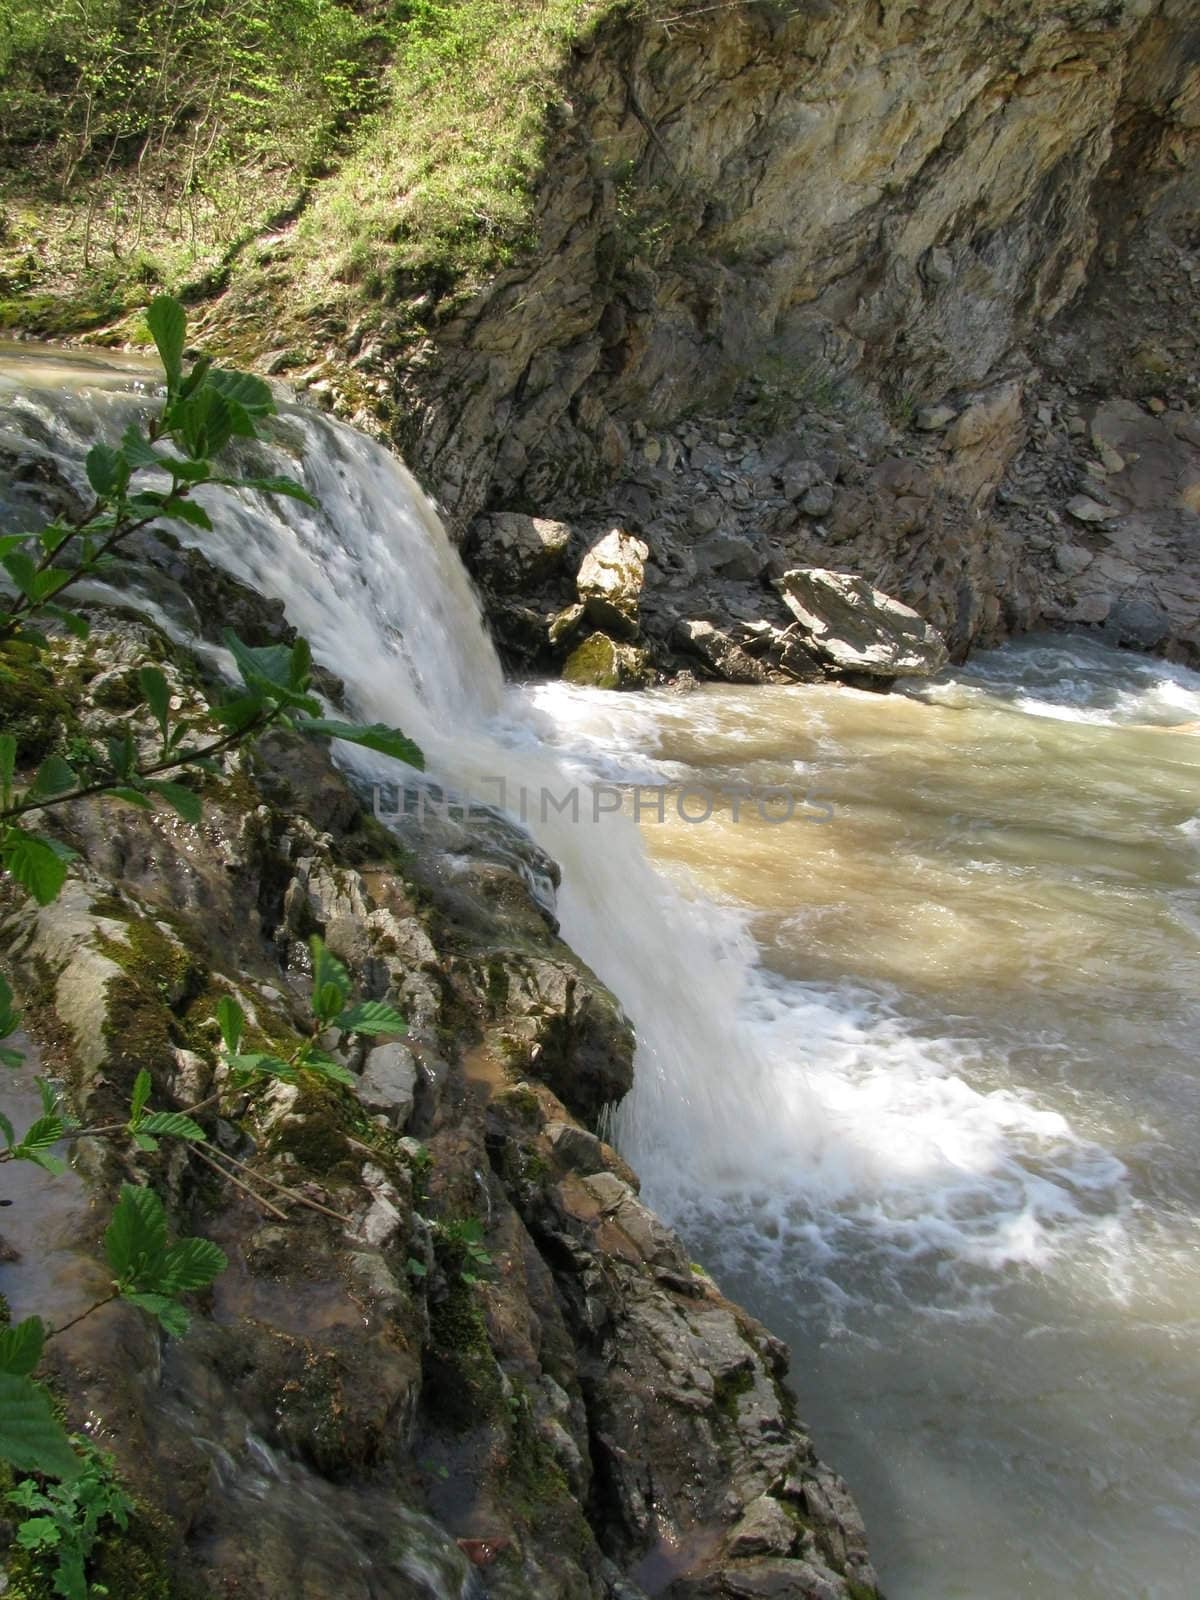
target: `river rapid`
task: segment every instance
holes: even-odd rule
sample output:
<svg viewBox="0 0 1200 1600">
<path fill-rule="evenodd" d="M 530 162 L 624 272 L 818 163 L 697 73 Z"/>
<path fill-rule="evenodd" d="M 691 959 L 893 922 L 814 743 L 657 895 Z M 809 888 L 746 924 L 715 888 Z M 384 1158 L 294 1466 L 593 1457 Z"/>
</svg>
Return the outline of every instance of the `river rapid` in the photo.
<svg viewBox="0 0 1200 1600">
<path fill-rule="evenodd" d="M 748 966 L 738 1014 L 757 1065 L 745 1089 L 769 1114 L 765 1138 L 753 1118 L 713 1121 L 701 1077 L 735 1069 L 707 1059 L 679 1081 L 644 1074 L 618 1119 L 619 1137 L 655 1204 L 676 1220 L 729 1289 L 792 1343 L 796 1386 L 820 1447 L 856 1488 L 889 1600 L 997 1600 L 1012 1595 L 1171 1600 L 1194 1593 L 1200 1545 L 1200 1374 L 1196 1362 L 1200 1115 L 1200 675 L 1061 636 L 1016 643 L 911 692 L 883 697 L 840 687 L 610 696 L 545 686 L 533 696 L 557 739 L 610 780 L 669 787 L 661 823 L 643 787 L 639 807 L 646 849 Z M 809 803 L 784 824 L 785 803 L 719 800 L 709 821 L 681 821 L 703 813 L 702 793 L 789 786 L 834 808 L 828 822 Z M 721 1184 L 693 1182 L 689 1151 L 722 1150 Z"/>
</svg>

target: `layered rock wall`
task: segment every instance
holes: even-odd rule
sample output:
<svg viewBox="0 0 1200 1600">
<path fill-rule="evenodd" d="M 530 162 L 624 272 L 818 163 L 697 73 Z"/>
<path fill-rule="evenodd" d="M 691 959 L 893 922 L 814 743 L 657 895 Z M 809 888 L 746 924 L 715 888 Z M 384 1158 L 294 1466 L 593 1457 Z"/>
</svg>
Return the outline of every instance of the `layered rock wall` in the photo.
<svg viewBox="0 0 1200 1600">
<path fill-rule="evenodd" d="M 609 24 L 574 57 L 549 116 L 533 253 L 472 297 L 430 311 L 426 344 L 397 365 L 385 332 L 368 334 L 353 364 L 401 407 L 397 437 L 432 482 L 459 532 L 485 510 L 531 511 L 583 525 L 577 555 L 614 517 L 648 543 L 666 594 L 663 636 L 688 617 L 725 622 L 750 600 L 698 549 L 714 532 L 749 540 L 761 556 L 750 594 L 772 560 L 856 570 L 923 611 L 959 651 L 1043 621 L 1107 619 L 1128 587 L 1122 575 L 1079 592 L 1053 554 L 1075 525 L 1066 509 L 1095 458 L 1086 451 L 1096 401 L 1156 399 L 1187 414 L 1195 396 L 1200 28 L 1186 0 L 933 0 L 933 4 L 808 2 L 653 8 Z M 1144 549 L 1129 564 L 1154 580 L 1163 641 L 1193 652 L 1187 600 L 1171 590 L 1180 549 Z M 1195 443 L 1187 436 L 1183 503 L 1174 488 L 1159 495 L 1178 540 L 1194 534 Z M 690 512 L 707 495 L 714 504 L 695 525 Z"/>
</svg>

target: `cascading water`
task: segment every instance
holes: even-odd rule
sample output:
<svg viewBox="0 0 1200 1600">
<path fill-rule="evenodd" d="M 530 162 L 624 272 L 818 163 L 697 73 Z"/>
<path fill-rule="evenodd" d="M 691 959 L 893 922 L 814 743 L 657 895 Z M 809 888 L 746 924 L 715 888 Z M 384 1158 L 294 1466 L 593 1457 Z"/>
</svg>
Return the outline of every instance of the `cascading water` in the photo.
<svg viewBox="0 0 1200 1600">
<path fill-rule="evenodd" d="M 639 1029 L 638 1078 L 615 1129 L 656 1203 L 742 1299 L 794 1342 L 801 1392 L 826 1450 L 864 1498 L 886 1589 L 897 1600 L 1063 1593 L 1085 1600 L 1118 1594 L 1166 1600 L 1191 1592 L 1200 1492 L 1192 1433 L 1199 1390 L 1180 1355 L 1200 1312 L 1192 1285 L 1200 1197 L 1187 1152 L 1200 1132 L 1195 1068 L 1200 742 L 1157 727 L 1200 720 L 1200 677 L 1069 641 L 1012 648 L 913 696 L 885 699 L 842 689 L 608 696 L 564 689 L 506 690 L 468 582 L 438 520 L 407 473 L 365 438 L 291 406 L 278 421 L 269 469 L 305 477 L 323 509 L 229 497 L 203 547 L 240 579 L 281 600 L 359 716 L 399 724 L 424 747 L 437 778 L 489 801 L 503 796 L 564 870 L 559 910 L 565 936 L 616 992 Z M 89 442 L 145 402 L 124 376 L 16 362 L 3 411 L 26 442 L 78 467 Z M 720 803 L 705 825 L 684 825 L 669 800 L 683 783 L 821 786 L 834 821 L 771 827 Z M 592 809 L 594 784 L 667 786 L 666 825 Z M 388 762 L 343 751 L 366 783 L 392 776 Z M 581 786 L 580 818 L 542 803 Z"/>
</svg>

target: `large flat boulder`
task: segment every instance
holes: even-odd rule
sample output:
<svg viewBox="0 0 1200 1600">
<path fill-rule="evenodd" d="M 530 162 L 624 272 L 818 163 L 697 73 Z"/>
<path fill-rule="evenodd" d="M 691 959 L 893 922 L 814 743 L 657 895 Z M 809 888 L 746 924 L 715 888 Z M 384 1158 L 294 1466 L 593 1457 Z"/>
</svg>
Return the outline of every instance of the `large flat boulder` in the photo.
<svg viewBox="0 0 1200 1600">
<path fill-rule="evenodd" d="M 805 645 L 840 671 L 887 678 L 931 675 L 947 664 L 948 650 L 940 633 L 911 608 L 871 585 L 863 576 L 818 568 L 798 568 L 785 573 L 776 585 L 784 601 L 801 627 Z"/>
</svg>

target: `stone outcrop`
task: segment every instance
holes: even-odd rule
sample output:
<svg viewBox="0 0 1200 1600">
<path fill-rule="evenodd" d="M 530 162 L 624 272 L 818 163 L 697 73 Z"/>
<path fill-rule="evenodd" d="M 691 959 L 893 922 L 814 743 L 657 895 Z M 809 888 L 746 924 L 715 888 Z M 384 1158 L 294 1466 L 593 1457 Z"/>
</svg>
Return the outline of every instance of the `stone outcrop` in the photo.
<svg viewBox="0 0 1200 1600">
<path fill-rule="evenodd" d="M 338 401 L 346 355 L 335 340 L 310 368 L 326 399 L 365 422 L 364 383 L 402 420 L 392 434 L 435 487 L 455 527 L 468 533 L 483 507 L 532 506 L 571 525 L 582 549 L 618 521 L 650 548 L 641 620 L 669 671 L 676 622 L 750 622 L 763 584 L 799 564 L 852 570 L 917 610 L 944 635 L 953 655 L 1047 621 L 1087 624 L 1125 603 L 1126 570 L 1073 587 L 1053 559 L 1077 496 L 1107 504 L 1087 487 L 1091 414 L 1112 399 L 1188 426 L 1197 392 L 1195 217 L 1200 206 L 1197 23 L 1191 0 L 971 0 L 966 4 L 691 5 L 684 0 L 666 21 L 651 7 L 605 25 L 573 54 L 556 101 L 536 203 L 536 249 L 481 287 L 421 315 L 429 336 L 413 350 L 403 306 L 394 332 L 371 311 L 353 337 L 355 371 Z M 1195 660 L 1188 587 L 1175 582 L 1200 514 L 1166 489 L 1140 508 L 1144 530 L 1098 553 L 1145 575 L 1163 625 L 1158 647 Z M 500 622 L 511 659 L 546 670 L 566 658 L 546 641 L 544 620 L 571 597 Z M 1143 534 L 1165 522 L 1164 544 Z"/>
<path fill-rule="evenodd" d="M 647 546 L 621 529 L 615 527 L 589 549 L 579 569 L 576 582 L 579 602 L 583 607 L 586 620 L 593 626 L 621 638 L 634 638 L 638 631 L 640 598 L 645 579 L 645 563 L 650 553 Z"/>
<path fill-rule="evenodd" d="M 844 672 L 889 679 L 932 675 L 945 665 L 948 655 L 944 641 L 915 611 L 873 587 L 859 576 L 820 569 L 796 569 L 783 574 L 777 587 L 799 625 L 807 648 Z"/>
</svg>

